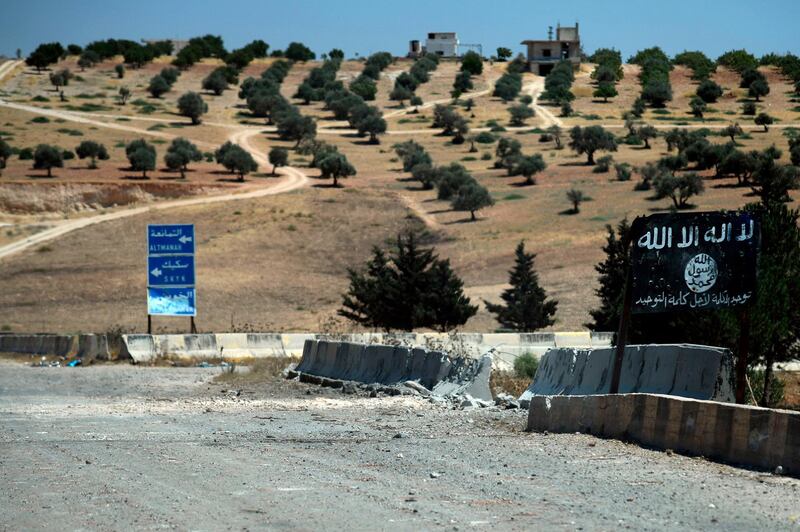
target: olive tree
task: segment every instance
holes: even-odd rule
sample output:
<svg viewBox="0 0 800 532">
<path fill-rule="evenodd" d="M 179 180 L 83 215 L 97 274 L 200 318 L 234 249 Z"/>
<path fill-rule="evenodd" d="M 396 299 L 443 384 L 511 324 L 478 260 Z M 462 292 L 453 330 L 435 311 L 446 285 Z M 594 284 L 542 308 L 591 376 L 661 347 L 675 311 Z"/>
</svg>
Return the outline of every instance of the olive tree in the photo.
<svg viewBox="0 0 800 532">
<path fill-rule="evenodd" d="M 202 153 L 198 147 L 187 139 L 179 137 L 173 140 L 168 149 L 164 158 L 166 166 L 171 170 L 176 171 L 180 171 L 181 177 L 184 178 L 190 162 L 202 161 L 203 157 Z"/>
<path fill-rule="evenodd" d="M 208 107 L 199 94 L 191 91 L 182 95 L 177 102 L 178 108 L 181 115 L 190 118 L 193 125 L 197 125 L 201 123 L 200 117 L 208 111 Z"/>
<path fill-rule="evenodd" d="M 133 171 L 142 171 L 142 177 L 147 180 L 147 171 L 155 170 L 156 158 L 156 148 L 142 139 L 138 139 L 130 143 L 126 146 L 126 155 Z"/>
<path fill-rule="evenodd" d="M 273 166 L 272 175 L 277 175 L 277 168 L 279 167 L 286 166 L 288 162 L 288 150 L 284 148 L 280 147 L 273 147 L 270 151 L 268 157 L 270 162 Z"/>
<path fill-rule="evenodd" d="M 52 168 L 59 168 L 63 167 L 63 151 L 54 146 L 43 144 L 39 144 L 36 149 L 33 156 L 34 162 L 33 169 L 43 169 L 47 171 L 47 177 L 52 177 Z"/>
<path fill-rule="evenodd" d="M 334 188 L 339 186 L 338 179 L 356 175 L 357 171 L 347 159 L 345 155 L 338 152 L 330 152 L 320 160 L 319 165 L 323 178 L 332 178 Z"/>
<path fill-rule="evenodd" d="M 78 158 L 82 160 L 86 158 L 90 159 L 89 169 L 97 169 L 96 159 L 105 160 L 109 160 L 109 155 L 104 145 L 96 142 L 87 140 L 88 141 L 82 141 L 76 148 L 75 153 L 77 154 Z"/>
<path fill-rule="evenodd" d="M 598 151 L 617 151 L 617 144 L 616 139 L 612 133 L 599 126 L 590 126 L 583 128 L 579 126 L 575 126 L 570 132 L 570 146 L 578 155 L 587 154 L 587 165 L 595 165 L 594 154 Z"/>
<path fill-rule="evenodd" d="M 170 91 L 171 87 L 167 80 L 160 75 L 156 75 L 151 79 L 149 84 L 147 90 L 154 98 L 160 98 L 164 94 Z"/>
<path fill-rule="evenodd" d="M 763 126 L 765 132 L 769 131 L 768 130 L 770 125 L 774 123 L 774 119 L 769 114 L 762 112 L 757 115 L 754 120 L 754 123 L 757 125 Z"/>
</svg>

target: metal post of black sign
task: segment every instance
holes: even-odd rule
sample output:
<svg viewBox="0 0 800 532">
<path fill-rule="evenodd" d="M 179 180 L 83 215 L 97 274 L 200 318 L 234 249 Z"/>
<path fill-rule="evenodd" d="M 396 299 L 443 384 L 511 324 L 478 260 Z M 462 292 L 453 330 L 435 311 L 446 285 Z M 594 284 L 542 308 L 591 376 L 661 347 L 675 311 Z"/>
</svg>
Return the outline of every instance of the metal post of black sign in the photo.
<svg viewBox="0 0 800 532">
<path fill-rule="evenodd" d="M 739 323 L 740 329 L 739 334 L 738 353 L 736 365 L 736 384 L 735 397 L 737 405 L 746 403 L 747 370 L 749 351 L 750 323 L 749 310 L 746 306 L 741 309 L 739 316 Z"/>
<path fill-rule="evenodd" d="M 626 281 L 623 293 L 623 306 L 616 339 L 616 344 L 615 355 L 613 363 L 612 378 L 610 386 L 610 394 L 618 394 L 625 348 L 627 343 L 628 331 L 631 316 L 632 298 L 632 269 L 628 265 L 626 275 Z"/>
</svg>

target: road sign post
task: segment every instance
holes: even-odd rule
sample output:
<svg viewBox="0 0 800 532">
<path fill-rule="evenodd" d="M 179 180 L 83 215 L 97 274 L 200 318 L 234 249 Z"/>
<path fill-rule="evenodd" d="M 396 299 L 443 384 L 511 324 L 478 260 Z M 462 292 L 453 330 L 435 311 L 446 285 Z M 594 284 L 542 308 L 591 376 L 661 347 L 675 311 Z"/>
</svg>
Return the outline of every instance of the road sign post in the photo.
<svg viewBox="0 0 800 532">
<path fill-rule="evenodd" d="M 194 224 L 160 224 L 158 225 L 148 225 L 147 232 L 147 284 L 148 332 L 152 332 L 152 315 L 175 316 L 186 316 L 190 318 L 190 330 L 196 332 L 194 319 L 196 315 L 195 237 Z"/>
</svg>

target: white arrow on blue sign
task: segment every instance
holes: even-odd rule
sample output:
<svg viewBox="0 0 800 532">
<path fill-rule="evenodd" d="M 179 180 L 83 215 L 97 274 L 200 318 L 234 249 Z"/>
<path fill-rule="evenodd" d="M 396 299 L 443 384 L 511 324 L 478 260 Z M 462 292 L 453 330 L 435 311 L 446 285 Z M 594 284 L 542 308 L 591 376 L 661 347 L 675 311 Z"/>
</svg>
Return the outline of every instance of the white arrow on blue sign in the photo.
<svg viewBox="0 0 800 532">
<path fill-rule="evenodd" d="M 148 286 L 153 287 L 182 286 L 191 286 L 195 285 L 195 270 L 194 257 L 190 255 L 188 256 L 148 256 Z"/>
<path fill-rule="evenodd" d="M 188 254 L 194 254 L 195 249 L 194 224 L 176 224 L 162 225 L 148 225 L 148 255 L 165 255 Z"/>
</svg>

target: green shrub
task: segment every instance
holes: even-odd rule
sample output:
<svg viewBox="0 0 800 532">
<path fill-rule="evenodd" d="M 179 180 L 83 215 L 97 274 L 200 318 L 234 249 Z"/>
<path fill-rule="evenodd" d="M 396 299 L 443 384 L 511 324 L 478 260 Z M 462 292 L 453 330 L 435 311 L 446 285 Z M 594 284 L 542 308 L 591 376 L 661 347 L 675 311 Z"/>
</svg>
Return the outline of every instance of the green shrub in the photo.
<svg viewBox="0 0 800 532">
<path fill-rule="evenodd" d="M 29 123 L 38 123 L 36 124 L 43 123 L 49 123 L 50 121 L 47 117 L 43 116 L 39 116 L 32 118 Z"/>
<path fill-rule="evenodd" d="M 748 377 L 753 394 L 757 403 L 760 404 L 763 396 L 764 380 L 764 370 L 758 370 L 750 369 L 748 372 Z M 780 379 L 773 372 L 773 377 L 771 387 L 769 405 L 774 406 L 779 404 L 784 401 L 785 382 Z"/>
<path fill-rule="evenodd" d="M 596 161 L 596 166 L 592 169 L 593 173 L 605 173 L 609 172 L 610 168 L 614 161 L 612 155 L 604 155 L 606 156 L 599 157 Z"/>
<path fill-rule="evenodd" d="M 631 166 L 627 163 L 617 163 L 615 167 L 617 178 L 618 181 L 630 181 L 632 174 L 632 170 Z"/>
<path fill-rule="evenodd" d="M 483 161 L 487 161 L 492 160 L 493 157 L 491 153 L 489 152 L 484 152 L 481 157 L 482 162 Z"/>
<path fill-rule="evenodd" d="M 50 101 L 49 98 L 45 97 L 41 95 L 37 95 L 31 99 L 31 101 L 36 102 L 48 102 Z"/>
<path fill-rule="evenodd" d="M 66 109 L 71 111 L 86 112 L 91 112 L 108 111 L 113 109 L 107 106 L 93 103 L 86 103 L 82 103 L 80 106 L 70 105 L 65 106 Z"/>
<path fill-rule="evenodd" d="M 490 144 L 496 142 L 496 137 L 488 132 L 481 132 L 475 137 L 475 141 L 479 143 L 486 144 Z"/>
<path fill-rule="evenodd" d="M 33 149 L 31 148 L 22 148 L 19 152 L 18 156 L 20 160 L 32 160 L 33 158 Z"/>
<path fill-rule="evenodd" d="M 537 358 L 530 352 L 525 352 L 514 361 L 514 370 L 517 377 L 533 379 L 538 368 L 539 362 Z"/>
</svg>

